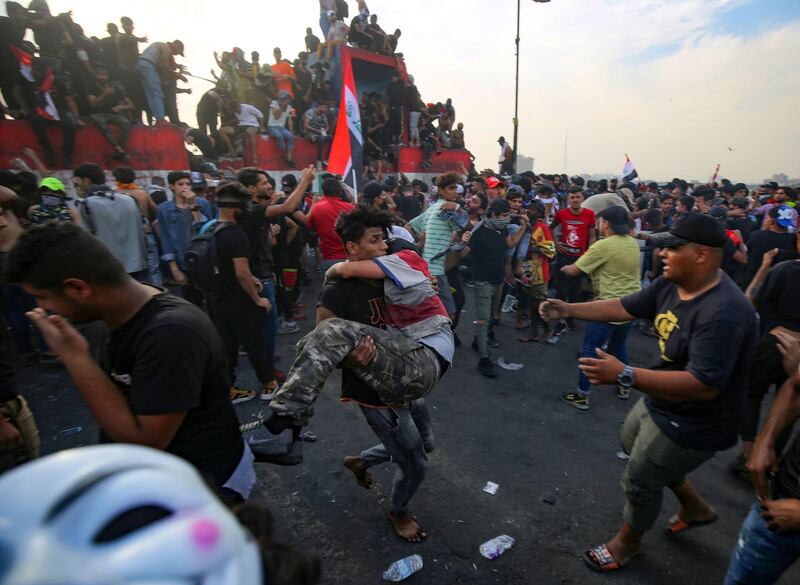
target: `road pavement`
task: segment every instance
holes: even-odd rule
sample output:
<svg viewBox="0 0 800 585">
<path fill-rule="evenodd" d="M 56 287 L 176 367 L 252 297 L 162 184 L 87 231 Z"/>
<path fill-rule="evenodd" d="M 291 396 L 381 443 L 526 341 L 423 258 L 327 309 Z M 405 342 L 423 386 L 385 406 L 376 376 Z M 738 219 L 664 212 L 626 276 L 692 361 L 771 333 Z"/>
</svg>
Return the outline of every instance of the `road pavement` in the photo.
<svg viewBox="0 0 800 585">
<path fill-rule="evenodd" d="M 426 479 L 410 508 L 429 535 L 424 543 L 413 545 L 397 539 L 385 517 L 394 469 L 391 463 L 372 470 L 376 483 L 372 491 L 359 487 L 341 460 L 377 442 L 357 407 L 339 402 L 340 374 L 332 376 L 317 404 L 311 426 L 319 441 L 304 444 L 304 463 L 290 469 L 257 463 L 258 484 L 252 499 L 272 509 L 278 539 L 317 555 L 323 563 L 323 583 L 333 585 L 381 583 L 381 574 L 393 561 L 418 552 L 424 559 L 424 568 L 406 582 L 412 585 L 449 585 L 586 584 L 603 583 L 657 585 L 721 583 L 742 522 L 754 497 L 748 484 L 730 473 L 727 467 L 737 451 L 722 452 L 690 477 L 721 517 L 715 524 L 672 537 L 662 530 L 670 514 L 677 511 L 677 500 L 668 491 L 658 523 L 644 539 L 642 556 L 613 576 L 594 574 L 579 561 L 584 550 L 613 536 L 622 520 L 623 496 L 619 483 L 625 462 L 618 459 L 620 425 L 639 394 L 626 401 L 617 399 L 613 387 L 598 387 L 591 398 L 591 410 L 582 413 L 560 402 L 559 393 L 576 389 L 576 359 L 582 340 L 582 323 L 555 345 L 518 343 L 512 315 L 504 315 L 494 356 L 525 365 L 521 371 L 511 372 L 498 368 L 498 378 L 490 380 L 477 374 L 477 355 L 470 348 L 474 317 L 470 298 L 459 333 L 466 344 L 457 349 L 455 362 L 428 400 L 437 440 Z M 63 369 L 54 364 L 25 367 L 21 373 L 22 389 L 37 417 L 45 454 L 94 442 L 97 429 Z M 645 366 L 657 357 L 655 341 L 633 330 L 629 343 L 632 363 Z M 486 560 L 478 553 L 479 544 L 503 533 L 517 540 L 513 548 L 497 560 Z M 313 326 L 313 314 L 320 278 L 315 273 L 313 286 L 304 294 L 309 319 L 301 322 L 303 334 Z M 280 336 L 281 369 L 289 369 L 298 335 Z M 258 399 L 236 407 L 243 423 L 269 411 Z M 246 387 L 258 387 L 245 357 L 241 357 L 240 382 Z M 784 585 L 800 582 L 800 565 L 779 582 Z M 500 485 L 495 496 L 482 491 L 488 480 Z"/>
</svg>

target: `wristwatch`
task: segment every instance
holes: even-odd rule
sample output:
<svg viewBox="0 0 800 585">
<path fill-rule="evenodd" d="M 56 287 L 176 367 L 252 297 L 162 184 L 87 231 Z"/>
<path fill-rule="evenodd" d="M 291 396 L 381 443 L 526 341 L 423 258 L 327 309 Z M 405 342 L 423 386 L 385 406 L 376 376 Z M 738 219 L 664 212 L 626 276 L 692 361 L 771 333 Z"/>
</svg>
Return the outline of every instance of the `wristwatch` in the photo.
<svg viewBox="0 0 800 585">
<path fill-rule="evenodd" d="M 627 389 L 634 387 L 636 383 L 636 379 L 633 368 L 627 365 L 626 364 L 623 370 L 618 376 L 617 379 L 620 385 Z"/>
</svg>

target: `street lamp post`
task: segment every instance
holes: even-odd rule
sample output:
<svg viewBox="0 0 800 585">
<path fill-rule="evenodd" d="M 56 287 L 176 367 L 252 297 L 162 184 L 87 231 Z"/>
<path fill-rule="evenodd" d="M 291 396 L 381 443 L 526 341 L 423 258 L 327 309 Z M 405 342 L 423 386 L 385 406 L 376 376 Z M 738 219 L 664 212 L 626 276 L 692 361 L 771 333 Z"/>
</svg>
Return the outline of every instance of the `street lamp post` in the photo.
<svg viewBox="0 0 800 585">
<path fill-rule="evenodd" d="M 518 134 L 519 126 L 518 112 L 519 92 L 519 67 L 520 45 L 520 24 L 521 0 L 517 0 L 517 26 L 515 42 L 516 48 L 515 94 L 515 103 L 513 123 L 514 128 L 513 139 L 513 172 L 516 173 L 517 167 Z M 545 3 L 550 2 L 550 0 L 532 0 L 538 3 Z"/>
</svg>

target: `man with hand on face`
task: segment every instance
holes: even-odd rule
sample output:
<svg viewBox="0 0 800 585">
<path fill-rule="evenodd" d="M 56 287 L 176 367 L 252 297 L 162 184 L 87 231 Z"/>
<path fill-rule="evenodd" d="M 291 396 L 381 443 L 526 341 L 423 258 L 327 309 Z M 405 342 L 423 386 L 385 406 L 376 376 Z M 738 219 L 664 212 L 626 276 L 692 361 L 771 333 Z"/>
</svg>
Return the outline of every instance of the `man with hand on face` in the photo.
<svg viewBox="0 0 800 585">
<path fill-rule="evenodd" d="M 202 225 L 213 218 L 211 207 L 207 200 L 197 197 L 192 188 L 190 172 L 174 171 L 168 174 L 169 187 L 173 192 L 173 199 L 159 205 L 156 213 L 162 249 L 161 260 L 167 263 L 174 282 L 180 287 L 183 298 L 201 307 L 203 303 L 202 293 L 189 282 L 185 272 L 184 256 L 192 239 L 197 233 Z"/>
<path fill-rule="evenodd" d="M 40 307 L 28 314 L 62 362 L 100 428 L 100 442 L 132 443 L 163 450 L 188 460 L 230 502 L 246 499 L 255 483 L 252 456 L 239 433 L 237 417 L 228 400 L 228 384 L 221 341 L 206 315 L 193 305 L 152 286 L 138 283 L 127 275 L 119 262 L 99 240 L 72 224 L 63 222 L 34 227 L 21 236 L 8 255 L 6 279 L 32 294 Z M 71 324 L 101 320 L 112 330 L 100 366 L 89 353 L 89 343 Z"/>
<path fill-rule="evenodd" d="M 720 270 L 726 237 L 723 227 L 713 218 L 699 214 L 688 214 L 668 232 L 650 235 L 655 246 L 659 247 L 664 266 L 663 276 L 641 291 L 624 297 L 574 304 L 549 299 L 539 308 L 543 319 L 577 318 L 606 323 L 652 318 L 659 336 L 660 359 L 653 369 L 634 368 L 597 348 L 597 358 L 581 357 L 579 367 L 593 385 L 617 384 L 647 394 L 631 409 L 620 432 L 623 449 L 630 456 L 621 482 L 626 496 L 623 527 L 610 541 L 587 550 L 583 560 L 592 570 L 607 572 L 621 568 L 639 554 L 643 534 L 653 526 L 660 512 L 665 486 L 673 490 L 681 505 L 680 511 L 671 517 L 666 528 L 672 535 L 715 520 L 717 515 L 685 476 L 721 451 L 736 445 L 742 403 L 745 398 L 749 368 L 757 339 L 755 312 L 736 284 Z"/>
</svg>

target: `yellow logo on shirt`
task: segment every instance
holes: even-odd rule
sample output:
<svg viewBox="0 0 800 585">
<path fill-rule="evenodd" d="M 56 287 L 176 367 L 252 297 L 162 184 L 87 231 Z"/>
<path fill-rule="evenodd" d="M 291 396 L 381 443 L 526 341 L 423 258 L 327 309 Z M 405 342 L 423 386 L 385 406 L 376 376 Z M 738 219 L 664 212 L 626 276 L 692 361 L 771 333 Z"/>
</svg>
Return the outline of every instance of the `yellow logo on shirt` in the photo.
<svg viewBox="0 0 800 585">
<path fill-rule="evenodd" d="M 659 340 L 658 342 L 661 353 L 661 359 L 669 362 L 674 361 L 666 356 L 666 344 L 669 339 L 671 334 L 675 329 L 679 329 L 677 316 L 669 310 L 668 312 L 657 315 L 654 322 L 656 330 L 659 336 Z"/>
</svg>

